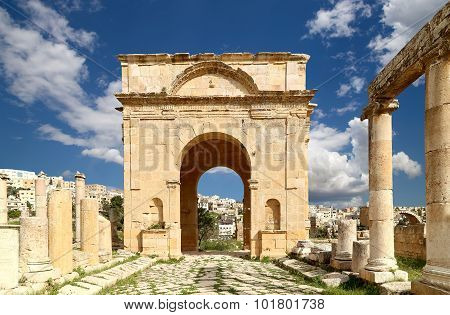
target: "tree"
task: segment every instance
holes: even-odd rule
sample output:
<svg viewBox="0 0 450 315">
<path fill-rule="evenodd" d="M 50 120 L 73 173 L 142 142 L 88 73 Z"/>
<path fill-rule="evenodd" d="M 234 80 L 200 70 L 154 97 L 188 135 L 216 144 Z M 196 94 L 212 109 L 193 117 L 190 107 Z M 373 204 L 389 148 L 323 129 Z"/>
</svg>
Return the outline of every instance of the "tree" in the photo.
<svg viewBox="0 0 450 315">
<path fill-rule="evenodd" d="M 119 234 L 123 235 L 122 233 L 118 233 L 118 231 L 123 232 L 124 219 L 123 198 L 120 196 L 114 196 L 109 202 L 105 200 L 102 201 L 102 207 L 101 211 L 104 216 L 111 222 L 111 228 L 113 247 L 116 248 L 122 248 L 123 244 L 123 240 Z"/>
<path fill-rule="evenodd" d="M 199 240 L 198 238 L 200 248 L 202 241 L 206 240 L 215 236 L 217 236 L 218 232 L 218 224 L 219 218 L 218 214 L 211 212 L 204 208 L 198 208 L 198 220 Z"/>
<path fill-rule="evenodd" d="M 20 189 L 12 186 L 8 186 L 7 189 L 7 196 L 11 196 L 11 195 L 15 197 L 18 197 L 18 194 Z"/>
</svg>

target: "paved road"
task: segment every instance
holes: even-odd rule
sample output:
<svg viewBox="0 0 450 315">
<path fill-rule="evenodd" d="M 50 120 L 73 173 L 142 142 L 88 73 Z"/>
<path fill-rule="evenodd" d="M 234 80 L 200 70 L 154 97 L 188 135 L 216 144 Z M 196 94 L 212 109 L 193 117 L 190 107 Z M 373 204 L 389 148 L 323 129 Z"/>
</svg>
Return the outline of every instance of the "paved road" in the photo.
<svg viewBox="0 0 450 315">
<path fill-rule="evenodd" d="M 115 286 L 111 289 L 112 294 L 205 294 L 211 295 L 220 294 L 317 294 L 317 290 L 313 287 L 296 283 L 295 278 L 286 271 L 271 264 L 252 261 L 226 255 L 213 254 L 209 255 L 186 255 L 183 261 L 173 264 L 157 264 L 145 270 L 125 284 Z"/>
</svg>

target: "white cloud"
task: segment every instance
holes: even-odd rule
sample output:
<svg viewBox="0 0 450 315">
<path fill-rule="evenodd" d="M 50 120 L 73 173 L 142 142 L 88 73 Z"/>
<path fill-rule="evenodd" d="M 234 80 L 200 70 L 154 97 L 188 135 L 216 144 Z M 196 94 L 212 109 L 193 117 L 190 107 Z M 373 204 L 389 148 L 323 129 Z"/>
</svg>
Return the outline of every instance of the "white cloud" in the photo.
<svg viewBox="0 0 450 315">
<path fill-rule="evenodd" d="M 314 108 L 313 116 L 314 114 L 315 118 L 320 119 L 326 117 L 326 113 L 321 109 L 317 108 L 315 110 Z"/>
<path fill-rule="evenodd" d="M 385 36 L 379 35 L 375 36 L 370 42 L 368 47 L 374 51 L 377 59 L 381 65 L 387 64 L 421 28 L 424 24 L 430 20 L 433 16 L 448 0 L 382 0 L 383 6 L 383 13 L 381 19 L 382 24 L 390 30 L 389 34 Z"/>
<path fill-rule="evenodd" d="M 219 167 L 215 167 L 210 169 L 205 173 L 212 174 L 219 174 L 217 173 L 226 174 L 230 174 L 235 173 L 232 169 L 225 167 L 221 167 L 221 166 Z"/>
<path fill-rule="evenodd" d="M 364 87 L 366 82 L 365 78 L 356 76 L 352 76 L 349 80 L 349 83 L 343 84 L 341 84 L 339 88 L 336 92 L 339 97 L 342 97 L 350 93 L 350 92 L 359 93 L 363 90 Z"/>
<path fill-rule="evenodd" d="M 321 124 L 314 123 L 311 128 L 309 150 L 309 190 L 311 203 L 330 204 L 339 207 L 355 206 L 363 204 L 363 200 L 368 191 L 368 122 L 355 117 L 348 122 L 348 127 L 343 131 Z M 393 164 L 394 174 L 404 172 L 411 178 L 421 174 L 421 165 L 412 160 L 402 151 L 393 156 Z"/>
<path fill-rule="evenodd" d="M 69 180 L 73 180 L 73 178 L 75 174 L 75 172 L 70 170 L 66 170 L 61 173 L 61 176 L 64 176 L 62 177 Z"/>
<path fill-rule="evenodd" d="M 320 36 L 333 38 L 340 37 L 351 37 L 357 29 L 352 25 L 358 17 L 371 17 L 371 7 L 363 2 L 362 0 L 341 0 L 336 2 L 333 8 L 327 9 L 322 8 L 318 11 L 313 19 L 308 21 L 306 25 L 309 29 L 309 35 L 315 35 L 319 34 Z"/>
<path fill-rule="evenodd" d="M 336 108 L 333 108 L 333 111 L 337 113 L 338 115 L 342 115 L 348 112 L 353 112 L 357 110 L 358 109 L 358 105 L 357 103 L 352 101 L 345 106 Z"/>
<path fill-rule="evenodd" d="M 9 92 L 17 97 L 22 102 L 29 105 L 39 102 L 47 106 L 56 113 L 58 118 L 66 124 L 65 128 L 66 132 L 49 124 L 44 124 L 37 130 L 49 140 L 58 141 L 66 145 L 75 145 L 87 150 L 85 155 L 91 156 L 114 162 L 121 163 L 119 148 L 121 148 L 121 115 L 113 109 L 121 104 L 115 99 L 113 93 L 120 90 L 120 81 L 114 81 L 109 83 L 103 95 L 98 97 L 92 97 L 85 92 L 82 86 L 88 76 L 85 58 L 69 47 L 69 43 L 88 48 L 93 46 L 93 33 L 82 30 L 76 30 L 68 26 L 68 21 L 56 12 L 37 1 L 31 1 L 23 5 L 33 20 L 43 22 L 60 41 L 56 42 L 38 29 L 18 23 L 11 18 L 6 10 L 0 7 L 0 70 L 5 79 Z"/>
<path fill-rule="evenodd" d="M 418 176 L 420 175 L 422 171 L 421 169 L 421 165 L 417 162 L 413 160 L 406 154 L 402 151 L 394 155 L 393 156 L 393 166 L 394 174 L 398 174 L 400 172 L 404 172 L 409 178 L 413 178 Z"/>
<path fill-rule="evenodd" d="M 94 157 L 108 161 L 114 162 L 120 164 L 124 163 L 123 162 L 123 158 L 121 155 L 120 151 L 116 149 L 104 148 L 94 148 L 90 149 L 85 149 L 82 151 L 82 155 Z"/>
</svg>

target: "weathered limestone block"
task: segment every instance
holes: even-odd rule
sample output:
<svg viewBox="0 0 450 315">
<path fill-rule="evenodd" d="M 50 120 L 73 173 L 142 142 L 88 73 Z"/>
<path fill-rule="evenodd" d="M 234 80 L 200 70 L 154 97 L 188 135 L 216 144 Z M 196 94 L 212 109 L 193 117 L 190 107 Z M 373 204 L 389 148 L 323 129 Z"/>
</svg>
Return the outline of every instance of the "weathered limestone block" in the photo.
<svg viewBox="0 0 450 315">
<path fill-rule="evenodd" d="M 28 282 L 44 282 L 51 278 L 55 278 L 59 275 L 53 268 L 50 261 L 48 251 L 48 222 L 46 217 L 28 217 L 20 219 L 20 258 L 21 272 Z"/>
<path fill-rule="evenodd" d="M 14 288 L 18 286 L 19 278 L 19 233 L 20 227 L 13 225 L 0 225 L 0 289 L 10 289 Z"/>
<path fill-rule="evenodd" d="M 8 222 L 8 218 L 7 201 L 7 185 L 6 181 L 1 178 L 0 179 L 0 225 L 9 223 Z"/>
<path fill-rule="evenodd" d="M 95 265 L 99 263 L 99 223 L 98 219 L 99 211 L 99 205 L 97 200 L 93 199 L 81 199 L 81 237 L 80 242 L 81 246 L 81 250 L 89 255 L 89 261 L 90 265 Z"/>
<path fill-rule="evenodd" d="M 78 247 L 80 242 L 81 236 L 81 216 L 80 207 L 81 200 L 85 198 L 85 178 L 86 178 L 84 174 L 77 171 L 75 175 L 75 243 Z"/>
<path fill-rule="evenodd" d="M 112 260 L 112 247 L 111 226 L 110 221 L 101 215 L 98 216 L 99 226 L 99 259 L 101 263 L 106 262 Z"/>
<path fill-rule="evenodd" d="M 360 240 L 362 241 L 354 241 L 353 244 L 352 262 L 351 271 L 355 273 L 359 273 L 361 269 L 362 269 L 367 265 L 368 257 L 369 259 L 369 254 L 370 246 L 369 241 L 365 240 Z"/>
<path fill-rule="evenodd" d="M 63 275 L 72 272 L 73 268 L 72 235 L 72 198 L 70 190 L 55 190 L 50 193 L 48 208 L 48 212 L 49 236 L 48 241 L 49 245 L 49 255 L 53 266 Z"/>
<path fill-rule="evenodd" d="M 331 264 L 333 268 L 341 270 L 350 270 L 351 268 L 352 260 L 353 242 L 357 240 L 356 225 L 356 220 L 340 220 L 338 224 L 338 239 L 336 251 L 336 254 Z"/>
</svg>

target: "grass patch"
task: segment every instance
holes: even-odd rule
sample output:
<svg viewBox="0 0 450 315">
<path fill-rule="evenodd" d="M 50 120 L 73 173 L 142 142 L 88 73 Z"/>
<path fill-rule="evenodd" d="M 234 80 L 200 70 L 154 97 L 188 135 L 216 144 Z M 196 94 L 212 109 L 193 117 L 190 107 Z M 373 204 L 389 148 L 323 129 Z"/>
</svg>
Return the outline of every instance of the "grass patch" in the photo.
<svg viewBox="0 0 450 315">
<path fill-rule="evenodd" d="M 398 256 L 396 257 L 399 268 L 399 269 L 407 272 L 408 274 L 408 281 L 412 281 L 416 280 L 420 278 L 422 274 L 422 270 L 426 263 L 426 261 L 425 260 L 410 258 L 402 257 Z"/>
<path fill-rule="evenodd" d="M 136 287 L 138 283 L 138 279 L 141 273 L 142 272 L 136 272 L 136 273 L 124 279 L 117 281 L 115 285 L 110 287 L 104 288 L 96 295 L 110 295 L 115 293 L 116 292 L 114 290 L 118 287 L 124 286 L 125 287 Z"/>
<path fill-rule="evenodd" d="M 90 272 L 86 272 L 83 267 L 78 267 L 73 270 L 78 273 L 77 277 L 71 281 L 66 281 L 61 284 L 57 284 L 50 278 L 46 283 L 46 287 L 42 290 L 34 293 L 37 295 L 57 295 L 60 289 L 67 285 L 71 285 L 78 286 L 80 285 L 74 284 L 79 281 L 83 278 L 87 276 L 93 275 L 105 271 L 122 264 L 136 260 L 139 256 L 134 255 L 134 256 L 129 257 L 123 261 L 115 263 L 110 266 L 106 266 L 98 270 Z"/>
<path fill-rule="evenodd" d="M 184 256 L 183 256 L 179 258 L 160 259 L 155 262 L 155 264 L 175 264 L 179 263 L 184 260 Z"/>
<path fill-rule="evenodd" d="M 243 249 L 243 245 L 242 241 L 238 240 L 205 240 L 201 242 L 200 249 L 202 251 L 235 251 Z"/>
</svg>

